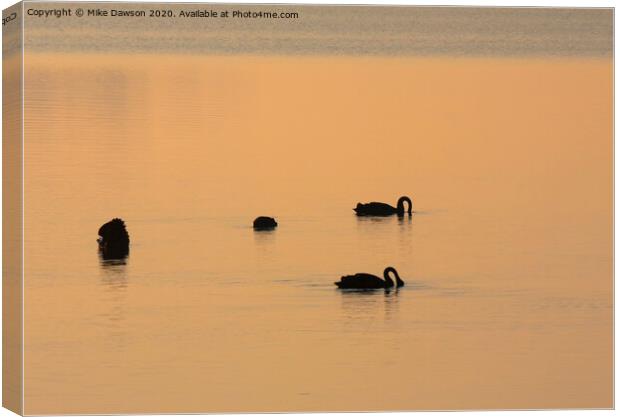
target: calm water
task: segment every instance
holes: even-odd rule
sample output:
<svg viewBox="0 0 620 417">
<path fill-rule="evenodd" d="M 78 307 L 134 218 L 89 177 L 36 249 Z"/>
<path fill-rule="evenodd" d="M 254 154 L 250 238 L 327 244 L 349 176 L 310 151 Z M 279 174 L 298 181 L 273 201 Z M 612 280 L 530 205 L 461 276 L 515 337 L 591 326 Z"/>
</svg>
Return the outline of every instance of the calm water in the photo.
<svg viewBox="0 0 620 417">
<path fill-rule="evenodd" d="M 612 330 L 611 59 L 427 59 L 215 56 L 33 55 L 26 56 L 25 229 L 25 389 L 27 413 L 179 412 L 612 407 Z M 102 264 L 95 243 L 99 226 L 116 215 L 125 219 L 131 236 L 131 253 L 125 264 Z M 395 292 L 340 292 L 332 283 L 345 273 L 368 272 L 380 275 L 386 265 L 396 266 L 407 286 Z M 351 210 L 357 202 L 382 201 L 394 204 L 401 194 L 413 198 L 415 214 L 409 218 L 358 219 Z M 275 215 L 280 225 L 275 232 L 254 233 L 250 224 L 257 215 Z"/>
</svg>

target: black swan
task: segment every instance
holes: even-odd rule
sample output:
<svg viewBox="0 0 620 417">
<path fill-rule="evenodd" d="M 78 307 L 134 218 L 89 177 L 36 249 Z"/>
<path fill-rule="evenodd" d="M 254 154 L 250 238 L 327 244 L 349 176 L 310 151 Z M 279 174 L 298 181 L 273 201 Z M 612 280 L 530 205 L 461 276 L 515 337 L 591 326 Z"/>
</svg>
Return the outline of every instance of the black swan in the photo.
<svg viewBox="0 0 620 417">
<path fill-rule="evenodd" d="M 366 204 L 358 203 L 354 210 L 358 216 L 381 216 L 397 214 L 401 216 L 405 214 L 404 202 L 408 203 L 407 213 L 412 214 L 412 202 L 410 198 L 403 196 L 397 201 L 397 207 L 394 207 L 388 204 L 380 202 L 371 202 Z"/>
<path fill-rule="evenodd" d="M 364 273 L 358 273 L 354 275 L 342 276 L 340 281 L 334 283 L 338 288 L 345 289 L 367 289 L 388 288 L 392 288 L 395 284 L 389 275 L 390 271 L 394 273 L 396 280 L 396 286 L 401 287 L 405 285 L 404 281 L 402 281 L 396 269 L 392 267 L 387 267 L 384 271 L 384 280 L 375 275 Z"/>
<path fill-rule="evenodd" d="M 272 229 L 276 227 L 278 225 L 274 218 L 264 216 L 260 216 L 255 219 L 253 223 L 253 228 L 259 230 L 263 230 Z"/>
<path fill-rule="evenodd" d="M 126 229 L 124 221 L 118 218 L 114 218 L 100 227 L 98 234 L 100 236 L 97 240 L 99 245 L 99 250 L 104 260 L 121 259 L 127 257 L 129 250 L 129 235 Z"/>
</svg>

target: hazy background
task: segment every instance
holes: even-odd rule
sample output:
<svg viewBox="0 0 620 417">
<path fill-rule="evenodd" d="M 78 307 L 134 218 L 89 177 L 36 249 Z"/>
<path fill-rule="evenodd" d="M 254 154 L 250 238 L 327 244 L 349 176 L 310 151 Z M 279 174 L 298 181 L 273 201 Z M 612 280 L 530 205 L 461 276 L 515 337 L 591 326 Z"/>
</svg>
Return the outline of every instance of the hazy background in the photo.
<svg viewBox="0 0 620 417">
<path fill-rule="evenodd" d="M 118 52 L 135 53 L 212 54 L 222 55 L 239 54 L 311 55 L 436 56 L 474 56 L 478 57 L 531 56 L 607 56 L 611 54 L 613 30 L 613 14 L 611 9 L 454 7 L 366 6 L 321 6 L 166 4 L 142 3 L 113 5 L 87 3 L 80 6 L 86 16 L 89 9 L 132 11 L 145 11 L 147 18 L 115 17 L 77 17 L 74 5 L 71 17 L 43 18 L 26 15 L 25 42 L 29 51 L 101 53 Z M 232 18 L 233 11 L 250 12 L 298 12 L 298 19 Z M 182 18 L 180 12 L 198 11 L 229 12 L 229 18 Z M 25 3 L 25 9 L 52 10 L 71 8 L 72 3 Z M 174 18 L 149 18 L 149 10 L 173 12 Z"/>
</svg>

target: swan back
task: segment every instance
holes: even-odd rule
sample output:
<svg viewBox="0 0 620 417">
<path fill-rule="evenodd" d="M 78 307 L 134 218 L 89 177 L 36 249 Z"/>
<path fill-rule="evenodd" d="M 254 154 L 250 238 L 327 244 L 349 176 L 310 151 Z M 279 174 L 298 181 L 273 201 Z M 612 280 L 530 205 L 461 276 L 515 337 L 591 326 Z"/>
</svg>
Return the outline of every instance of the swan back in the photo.
<svg viewBox="0 0 620 417">
<path fill-rule="evenodd" d="M 99 237 L 98 241 L 100 254 L 104 260 L 123 259 L 129 255 L 129 236 L 124 221 L 119 218 L 115 218 L 100 227 L 98 231 Z"/>
<path fill-rule="evenodd" d="M 101 241 L 110 243 L 125 244 L 129 244 L 129 235 L 126 228 L 125 224 L 123 220 L 119 218 L 115 218 L 101 226 L 98 231 L 98 235 L 101 237 Z"/>
<path fill-rule="evenodd" d="M 276 227 L 278 225 L 275 219 L 271 217 L 263 216 L 258 216 L 253 222 L 253 228 L 256 229 L 272 229 Z"/>
</svg>

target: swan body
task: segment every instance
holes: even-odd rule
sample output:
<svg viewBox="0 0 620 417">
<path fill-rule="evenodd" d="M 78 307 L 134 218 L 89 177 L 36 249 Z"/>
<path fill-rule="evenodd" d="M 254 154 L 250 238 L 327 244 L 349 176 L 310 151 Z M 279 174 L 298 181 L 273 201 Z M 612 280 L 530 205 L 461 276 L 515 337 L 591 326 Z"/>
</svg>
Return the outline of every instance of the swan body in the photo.
<svg viewBox="0 0 620 417">
<path fill-rule="evenodd" d="M 253 228 L 259 230 L 272 229 L 276 227 L 277 227 L 277 223 L 274 218 L 271 217 L 261 216 L 255 219 L 253 223 Z"/>
<path fill-rule="evenodd" d="M 354 275 L 342 276 L 340 281 L 334 283 L 338 288 L 345 289 L 367 289 L 390 288 L 394 287 L 395 283 L 390 276 L 390 272 L 394 274 L 396 279 L 396 286 L 401 287 L 405 285 L 395 268 L 391 267 L 387 267 L 384 271 L 384 279 L 374 275 L 366 273 L 358 273 Z"/>
<path fill-rule="evenodd" d="M 100 227 L 98 231 L 99 238 L 97 240 L 99 247 L 99 251 L 104 259 L 123 259 L 129 254 L 129 245 L 130 239 L 124 221 L 119 218 L 115 218 Z"/>
<path fill-rule="evenodd" d="M 411 215 L 412 211 L 412 202 L 409 197 L 403 196 L 397 202 L 397 206 L 395 207 L 385 203 L 379 202 L 372 202 L 364 204 L 360 203 L 359 202 L 354 210 L 358 216 L 383 216 L 396 214 L 401 216 L 405 214 L 405 207 L 404 203 L 406 202 L 408 206 L 406 212 Z"/>
</svg>

